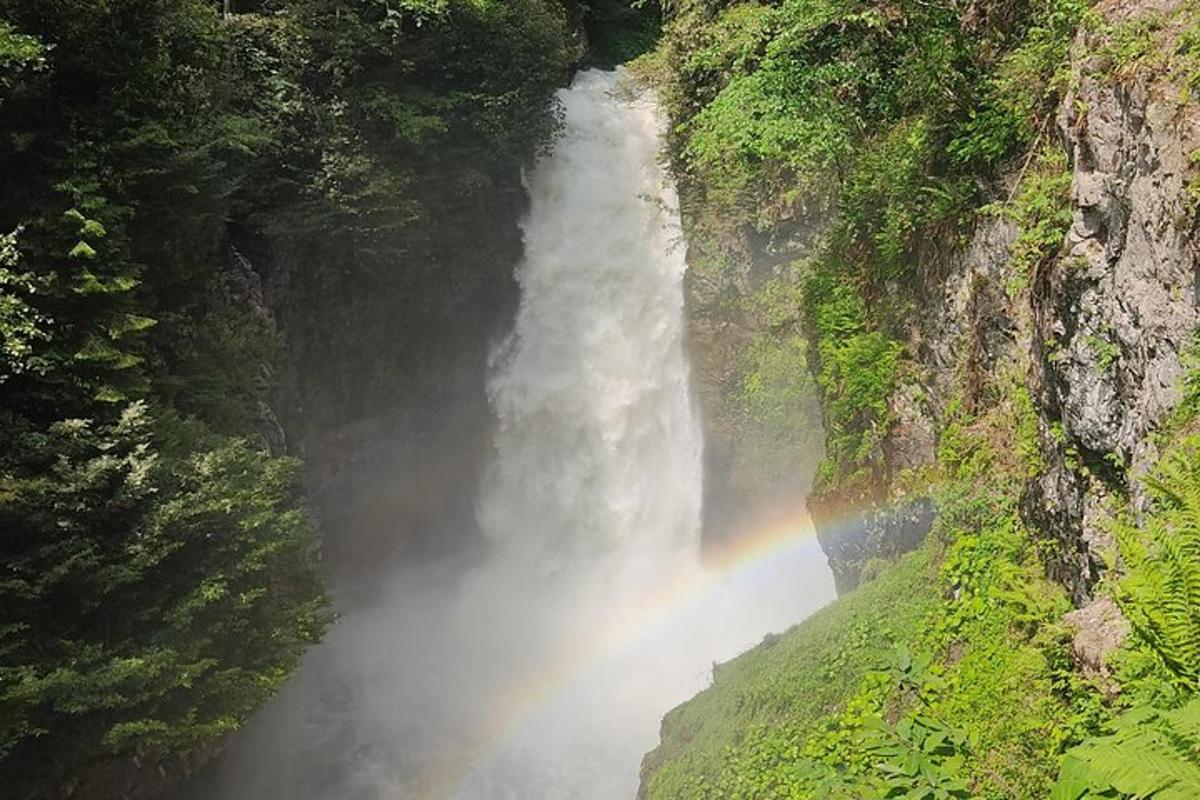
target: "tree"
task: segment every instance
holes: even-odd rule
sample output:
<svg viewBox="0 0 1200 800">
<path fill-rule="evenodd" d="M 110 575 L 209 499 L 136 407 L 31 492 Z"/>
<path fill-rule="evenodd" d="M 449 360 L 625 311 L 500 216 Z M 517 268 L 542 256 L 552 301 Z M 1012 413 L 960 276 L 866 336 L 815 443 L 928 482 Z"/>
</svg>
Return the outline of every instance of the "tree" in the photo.
<svg viewBox="0 0 1200 800">
<path fill-rule="evenodd" d="M 144 403 L 128 404 L 112 425 L 68 418 L 40 431 L 8 415 L 0 418 L 0 431 L 11 444 L 0 457 L 0 562 L 6 566 L 0 586 L 0 777 L 22 797 L 44 780 L 48 786 L 86 775 L 85 765 L 135 756 L 154 764 L 174 753 L 200 751 L 231 731 L 276 690 L 329 621 L 315 559 L 312 523 L 304 510 L 295 462 L 272 458 L 240 440 L 208 435 L 196 423 L 154 415 Z M 171 456 L 162 433 L 193 445 L 186 457 Z"/>
</svg>

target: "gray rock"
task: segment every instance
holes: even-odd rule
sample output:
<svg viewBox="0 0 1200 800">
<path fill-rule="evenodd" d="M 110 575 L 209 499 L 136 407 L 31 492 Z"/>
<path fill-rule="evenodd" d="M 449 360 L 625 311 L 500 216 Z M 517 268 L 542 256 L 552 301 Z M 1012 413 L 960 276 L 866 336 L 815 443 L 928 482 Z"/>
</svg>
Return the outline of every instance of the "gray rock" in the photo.
<svg viewBox="0 0 1200 800">
<path fill-rule="evenodd" d="M 1101 597 L 1087 605 L 1064 616 L 1063 621 L 1072 631 L 1072 655 L 1083 673 L 1088 676 L 1105 680 L 1112 676 L 1107 661 L 1108 657 L 1122 647 L 1130 633 L 1130 625 L 1114 601 L 1107 597 Z"/>
<path fill-rule="evenodd" d="M 1098 550 L 1112 545 L 1090 520 L 1096 501 L 1087 493 L 1103 489 L 1103 482 L 1127 487 L 1127 467 L 1144 465 L 1151 454 L 1147 436 L 1178 404 L 1182 353 L 1200 321 L 1196 303 L 1197 254 L 1192 210 L 1188 206 L 1187 182 L 1192 173 L 1189 155 L 1196 147 L 1194 109 L 1183 112 L 1171 91 L 1146 74 L 1123 84 L 1102 71 L 1103 64 L 1093 57 L 1076 63 L 1074 89 L 1063 101 L 1057 126 L 1072 163 L 1074 218 L 1061 256 L 1039 276 L 1031 298 L 1034 315 L 1034 395 L 1047 424 L 1060 423 L 1065 442 L 1046 440 L 1047 450 L 1073 449 L 1078 455 L 1071 470 L 1089 472 L 1069 478 L 1062 452 L 1051 453 L 1051 468 L 1031 486 L 1025 506 L 1028 518 L 1060 544 L 1050 570 L 1070 587 L 1078 600 L 1086 599 L 1099 572 Z M 1076 50 L 1089 46 L 1082 34 Z"/>
</svg>

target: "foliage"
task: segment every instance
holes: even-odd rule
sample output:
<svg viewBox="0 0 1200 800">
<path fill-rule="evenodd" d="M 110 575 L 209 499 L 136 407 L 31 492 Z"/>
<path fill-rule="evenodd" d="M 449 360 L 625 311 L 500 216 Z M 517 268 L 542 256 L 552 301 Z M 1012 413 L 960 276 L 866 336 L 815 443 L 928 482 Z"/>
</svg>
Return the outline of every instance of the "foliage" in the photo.
<svg viewBox="0 0 1200 800">
<path fill-rule="evenodd" d="M 1137 634 L 1164 662 L 1171 671 L 1195 690 L 1200 685 L 1200 437 L 1191 435 L 1173 447 L 1145 481 L 1154 505 L 1141 527 L 1126 524 L 1118 527 L 1118 535 L 1128 575 L 1121 583 L 1119 599 Z"/>
<path fill-rule="evenodd" d="M 213 0 L 0 0 L 0 423 L 0 546 L 6 571 L 0 586 L 0 778 L 14 798 L 88 792 L 88 777 L 115 762 L 167 774 L 179 754 L 205 754 L 277 689 L 327 622 L 315 540 L 295 462 L 279 453 L 268 408 L 285 353 L 313 365 L 344 327 L 342 300 L 356 291 L 385 295 L 434 278 L 422 272 L 461 222 L 460 210 L 508 179 L 552 140 L 559 124 L 553 95 L 568 71 L 565 11 L 556 0 L 364 0 L 352 3 L 294 0 L 238 3 L 228 19 Z M 305 315 L 281 336 L 272 310 Z M 262 274 L 287 287 L 286 296 L 264 297 Z"/>
<path fill-rule="evenodd" d="M 0 18 L 0 104 L 3 103 L 5 93 L 13 90 L 23 76 L 31 72 L 43 70 L 46 66 L 45 47 L 37 38 L 17 31 L 6 21 Z"/>
<path fill-rule="evenodd" d="M 589 0 L 585 3 L 583 21 L 588 41 L 588 62 L 604 67 L 624 63 L 654 48 L 661 31 L 662 8 L 658 0 Z"/>
<path fill-rule="evenodd" d="M 1037 548 L 1018 516 L 1018 500 L 1029 466 L 1026 456 L 1009 452 L 1012 432 L 1029 426 L 1030 407 L 1022 382 L 1003 381 L 999 400 L 975 417 L 958 408 L 940 448 L 933 492 L 940 514 L 926 545 L 782 636 L 718 669 L 712 687 L 666 717 L 662 747 L 647 760 L 650 798 L 748 798 L 775 797 L 869 798 L 898 797 L 1045 798 L 1054 784 L 1058 755 L 1098 731 L 1099 695 L 1074 673 L 1059 621 L 1071 605 L 1062 588 L 1045 578 Z M 883 614 L 889 623 L 881 627 L 865 610 Z"/>
<path fill-rule="evenodd" d="M 0 338 L 0 385 L 14 374 L 39 367 L 33 356 L 35 343 L 48 337 L 47 324 L 49 320 L 29 304 L 29 297 L 40 289 L 45 290 L 44 282 L 32 273 L 16 271 L 20 261 L 20 254 L 17 244 L 20 229 L 0 238 Z"/>
<path fill-rule="evenodd" d="M 1072 220 L 1071 164 L 1053 134 L 1053 116 L 1072 83 L 1069 52 L 1076 37 L 1096 55 L 1085 68 L 1117 84 L 1151 69 L 1179 87 L 1186 102 L 1200 75 L 1194 2 L 1109 23 L 1084 0 L 975 5 L 800 0 L 771 3 L 698 1 L 679 4 L 657 55 L 643 62 L 659 83 L 673 121 L 671 149 L 681 176 L 686 226 L 716 272 L 792 250 L 804 254 L 804 322 L 826 421 L 828 449 L 817 489 L 835 500 L 877 499 L 885 491 L 932 493 L 941 514 L 920 558 L 937 571 L 937 597 L 920 621 L 864 643 L 852 618 L 834 632 L 859 656 L 871 645 L 896 645 L 891 662 L 856 675 L 818 715 L 783 691 L 749 708 L 730 700 L 762 669 L 789 670 L 763 647 L 722 668 L 708 692 L 667 717 L 663 746 L 648 763 L 650 797 L 690 798 L 935 796 L 1006 798 L 1194 796 L 1198 765 L 1194 697 L 1200 670 L 1193 521 L 1200 518 L 1195 375 L 1185 378 L 1182 407 L 1156 441 L 1166 454 L 1147 482 L 1150 503 L 1139 522 L 1118 524 L 1124 577 L 1114 590 L 1135 631 L 1130 644 L 1096 677 L 1078 673 L 1060 619 L 1071 606 L 1063 591 L 1043 576 L 1038 542 L 1021 521 L 1022 486 L 1044 470 L 1043 445 L 1060 446 L 1068 469 L 1081 470 L 1082 457 L 1065 443 L 1061 425 L 1041 425 L 1022 365 L 1008 365 L 941 411 L 937 465 L 912 474 L 889 475 L 882 454 L 896 391 L 911 371 L 902 342 L 911 341 L 913 299 L 979 213 L 1003 216 L 1018 232 L 1007 267 L 1009 299 L 1021 297 L 1060 253 Z M 827 613 L 832 620 L 882 589 L 910 563 L 902 562 L 838 601 Z M 1088 340 L 1100 372 L 1112 369 L 1122 354 L 1102 329 Z M 804 624 L 770 645 L 776 654 L 814 634 Z"/>
<path fill-rule="evenodd" d="M 61 420 L 42 433 L 6 416 L 2 427 L 12 446 L 0 460 L 0 514 L 6 575 L 0 587 L 0 721 L 0 750 L 12 775 L 45 772 L 49 753 L 76 752 L 86 756 L 132 754 L 152 758 L 200 746 L 227 732 L 275 690 L 326 625 L 310 520 L 300 508 L 296 464 L 270 457 L 240 441 L 212 438 L 210 446 L 178 460 L 154 440 L 156 421 L 143 403 L 127 405 L 113 424 L 98 426 L 86 420 Z"/>
<path fill-rule="evenodd" d="M 769 281 L 749 298 L 746 304 L 765 328 L 743 352 L 737 398 L 739 459 L 748 485 L 755 487 L 777 487 L 784 484 L 791 493 L 809 485 L 817 453 L 821 450 L 821 434 L 813 384 L 808 362 L 808 344 L 800 325 L 802 299 L 797 271 L 789 270 Z"/>
<path fill-rule="evenodd" d="M 1097 368 L 1102 372 L 1107 372 L 1110 368 L 1119 358 L 1121 354 L 1120 346 L 1107 337 L 1091 335 L 1086 338 L 1085 342 L 1096 359 Z"/>
<path fill-rule="evenodd" d="M 1020 183 L 1010 205 L 991 205 L 985 210 L 1011 220 L 1018 227 L 1018 236 L 1011 249 L 1008 268 L 1010 273 L 1008 292 L 1015 294 L 1027 287 L 1035 271 L 1058 253 L 1072 221 L 1072 214 L 1070 193 L 1072 176 L 1061 148 L 1047 145 L 1031 154 L 1027 169 L 1020 177 Z"/>
<path fill-rule="evenodd" d="M 1069 46 L 1088 9 L 1087 0 L 1051 0 L 962 8 L 949 3 L 899 2 L 884 7 L 854 0 L 787 0 L 783 2 L 683 3 L 669 16 L 661 47 L 641 65 L 657 81 L 672 121 L 671 150 L 680 175 L 685 223 L 694 245 L 717 270 L 770 257 L 782 241 L 811 243 L 806 259 L 811 277 L 805 301 L 811 365 L 818 376 L 829 442 L 820 485 L 831 498 L 861 498 L 879 478 L 878 447 L 891 429 L 886 405 L 906 367 L 901 346 L 918 280 L 913 268 L 921 254 L 951 245 L 981 209 L 1002 171 L 1011 170 L 1024 150 L 1039 143 L 1067 83 Z M 1048 257 L 1061 241 L 1064 158 L 1047 147 L 1034 165 L 1008 213 L 1022 229 L 1013 268 L 1026 281 L 1036 260 Z"/>
<path fill-rule="evenodd" d="M 1118 718 L 1111 726 L 1110 734 L 1089 741 L 1071 750 L 1064 759 L 1061 775 L 1051 800 L 1096 800 L 1100 798 L 1129 797 L 1163 800 L 1189 800 L 1200 795 L 1200 699 L 1195 699 L 1179 709 L 1164 711 L 1141 707 Z"/>
<path fill-rule="evenodd" d="M 1113 523 L 1122 561 L 1121 576 L 1111 588 L 1134 633 L 1112 662 L 1125 693 L 1114 711 L 1125 711 L 1106 723 L 1104 731 L 1066 753 L 1053 797 L 1068 800 L 1108 797 L 1182 798 L 1195 796 L 1200 789 L 1200 700 L 1195 699 L 1200 683 L 1200 521 L 1200 434 L 1195 433 L 1197 373 L 1194 344 L 1185 350 L 1182 401 L 1157 438 L 1163 454 L 1143 480 L 1147 502 L 1137 522 L 1121 517 Z"/>
<path fill-rule="evenodd" d="M 918 800 L 949 800 L 953 798 L 966 798 L 971 794 L 963 775 L 964 754 L 968 747 L 962 734 L 935 719 L 921 715 L 907 716 L 893 727 L 882 720 L 873 720 L 864 743 L 873 763 L 873 768 L 884 775 L 882 797 L 900 797 Z"/>
<path fill-rule="evenodd" d="M 810 271 L 805 287 L 805 304 L 809 314 L 809 328 L 817 343 L 817 378 L 824 400 L 827 453 L 821 478 L 827 484 L 848 476 L 873 457 L 890 424 L 888 402 L 897 378 L 902 350 L 900 344 L 879 331 L 871 328 L 866 306 L 858 290 L 844 279 L 840 279 L 817 266 Z"/>
<path fill-rule="evenodd" d="M 956 137 L 947 146 L 955 161 L 965 165 L 984 165 L 1001 163 L 1032 142 L 1045 130 L 1055 106 L 1067 87 L 1069 79 L 1069 48 L 1079 26 L 1087 17 L 1090 3 L 1085 0 L 1044 0 L 1030 5 L 1024 32 L 985 75 L 978 104 L 970 110 Z"/>
</svg>

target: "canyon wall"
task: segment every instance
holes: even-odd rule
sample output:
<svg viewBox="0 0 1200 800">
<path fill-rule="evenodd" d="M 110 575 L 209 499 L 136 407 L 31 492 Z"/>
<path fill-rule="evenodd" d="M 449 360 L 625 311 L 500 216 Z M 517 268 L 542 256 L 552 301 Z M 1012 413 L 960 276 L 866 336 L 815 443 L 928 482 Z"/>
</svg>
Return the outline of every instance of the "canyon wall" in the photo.
<svg viewBox="0 0 1200 800">
<path fill-rule="evenodd" d="M 1115 546 L 1102 521 L 1119 511 L 1127 494 L 1138 508 L 1139 477 L 1158 452 L 1153 435 L 1179 401 L 1184 362 L 1198 321 L 1194 193 L 1197 110 L 1176 67 L 1124 64 L 1107 48 L 1119 32 L 1152 14 L 1175 20 L 1183 7 L 1104 3 L 1071 44 L 1067 91 L 1028 149 L 986 188 L 991 204 L 964 230 L 929 236 L 914 248 L 915 266 L 906 284 L 885 284 L 868 303 L 868 314 L 883 321 L 890 297 L 905 296 L 906 312 L 885 322 L 905 353 L 869 454 L 866 480 L 825 482 L 808 502 L 840 591 L 852 590 L 872 559 L 889 559 L 919 545 L 937 513 L 917 473 L 935 462 L 941 437 L 952 417 L 1001 398 L 1000 384 L 1015 381 L 1029 393 L 1037 419 L 1037 471 L 1029 476 L 1023 503 L 1023 519 L 1047 540 L 1046 566 L 1080 604 L 1086 602 Z M 810 195 L 783 219 L 759 231 L 747 226 L 711 233 L 708 188 L 684 175 L 685 211 L 692 208 L 694 237 L 688 300 L 700 392 L 706 412 L 711 529 L 724 529 L 748 507 L 755 490 L 739 483 L 739 451 L 747 448 L 746 421 L 738 406 L 747 352 L 757 336 L 780 337 L 779 325 L 755 312 L 754 296 L 771 280 L 799 282 L 788 266 L 805 260 L 837 211 L 832 198 Z M 1063 241 L 1033 264 L 1022 261 L 1022 223 L 1010 211 L 1037 176 L 1047 152 L 1055 156 Z M 1154 52 L 1176 51 L 1182 22 L 1153 27 Z M 810 329 L 808 366 L 820 345 Z M 808 389 L 824 396 L 818 379 Z"/>
</svg>

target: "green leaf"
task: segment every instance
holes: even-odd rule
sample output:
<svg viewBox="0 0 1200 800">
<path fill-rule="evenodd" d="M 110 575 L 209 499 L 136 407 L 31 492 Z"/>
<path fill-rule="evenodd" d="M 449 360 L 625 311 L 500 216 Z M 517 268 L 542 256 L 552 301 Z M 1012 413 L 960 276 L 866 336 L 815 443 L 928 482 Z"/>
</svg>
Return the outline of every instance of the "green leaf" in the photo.
<svg viewBox="0 0 1200 800">
<path fill-rule="evenodd" d="M 92 259 L 97 256 L 97 252 L 86 241 L 80 240 L 72 249 L 69 253 L 69 257 L 74 258 L 81 258 Z"/>
</svg>

